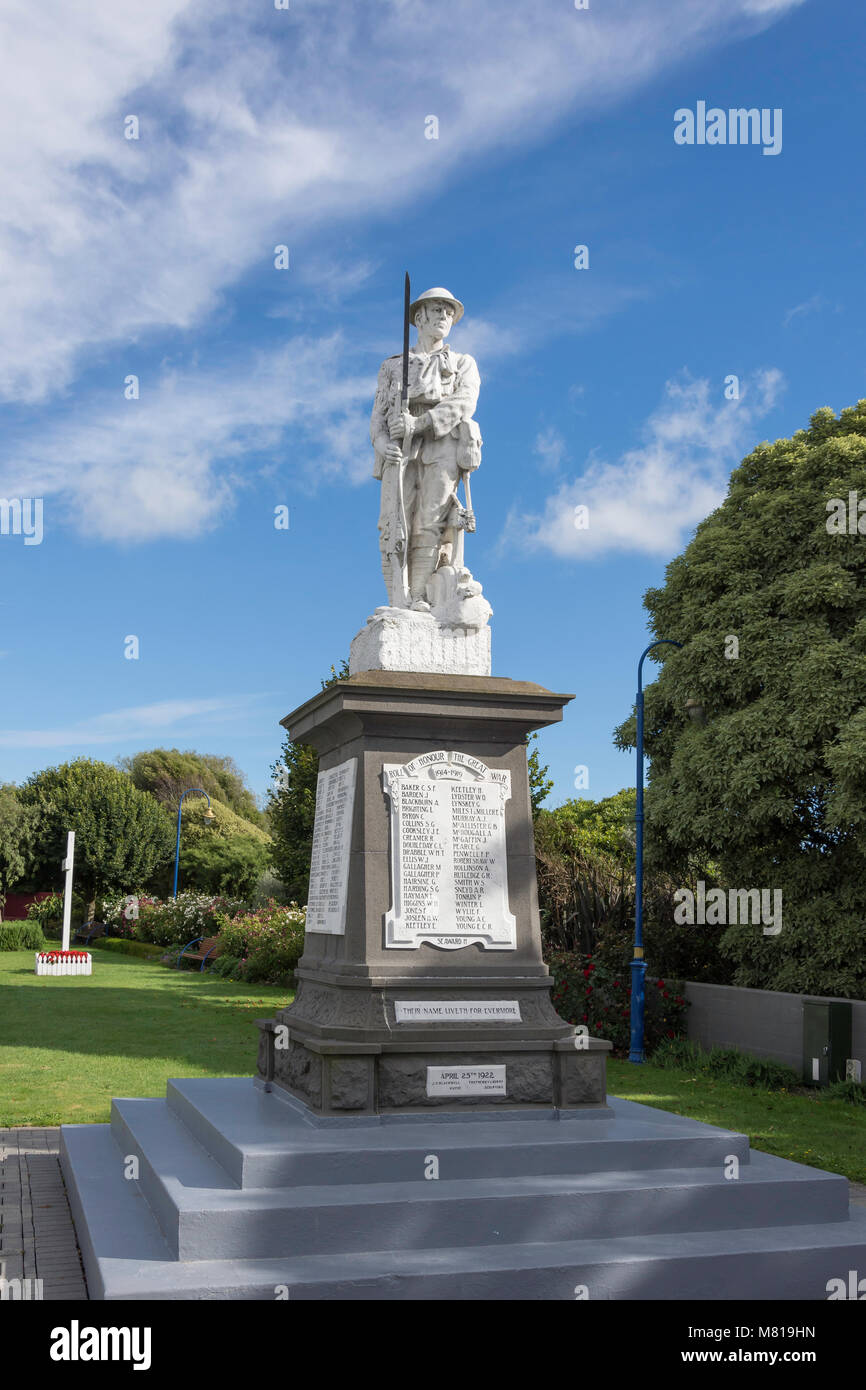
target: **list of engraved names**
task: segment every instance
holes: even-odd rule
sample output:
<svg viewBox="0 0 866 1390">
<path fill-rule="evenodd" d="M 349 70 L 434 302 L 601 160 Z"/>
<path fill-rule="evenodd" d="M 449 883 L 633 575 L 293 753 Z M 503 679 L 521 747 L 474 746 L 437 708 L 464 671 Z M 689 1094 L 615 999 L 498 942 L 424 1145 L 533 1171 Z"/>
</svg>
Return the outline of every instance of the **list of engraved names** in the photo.
<svg viewBox="0 0 866 1390">
<path fill-rule="evenodd" d="M 428 753 L 401 767 L 385 767 L 385 786 L 391 801 L 392 837 L 393 908 L 387 920 L 386 945 L 415 947 L 423 940 L 450 950 L 475 941 L 490 949 L 514 949 L 514 919 L 508 910 L 505 835 L 505 804 L 510 794 L 510 776 L 457 753 Z"/>
<path fill-rule="evenodd" d="M 341 934 L 345 932 L 346 902 L 356 770 L 357 763 L 354 758 L 321 773 L 318 778 L 306 927 L 307 931 Z"/>
</svg>

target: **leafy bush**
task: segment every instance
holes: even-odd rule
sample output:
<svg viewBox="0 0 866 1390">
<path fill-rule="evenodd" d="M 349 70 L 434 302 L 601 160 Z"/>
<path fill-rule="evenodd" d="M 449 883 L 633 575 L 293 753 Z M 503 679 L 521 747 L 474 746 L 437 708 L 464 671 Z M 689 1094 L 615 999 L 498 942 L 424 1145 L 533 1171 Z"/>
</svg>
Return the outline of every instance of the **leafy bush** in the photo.
<svg viewBox="0 0 866 1390">
<path fill-rule="evenodd" d="M 28 949 L 39 950 L 47 944 L 40 925 L 37 921 L 30 921 L 0 923 L 0 951 L 14 951 Z"/>
<path fill-rule="evenodd" d="M 101 919 L 107 928 L 111 929 L 113 937 L 126 939 L 136 937 L 136 923 L 142 909 L 147 906 L 158 905 L 159 900 L 149 896 L 130 894 L 117 897 L 103 899 L 101 906 Z"/>
<path fill-rule="evenodd" d="M 210 972 L 221 978 L 236 979 L 246 979 L 246 967 L 243 958 L 225 954 L 222 954 L 215 959 Z"/>
<path fill-rule="evenodd" d="M 50 939 L 60 939 L 62 932 L 63 898 L 61 894 L 53 893 L 44 899 L 30 903 L 27 909 L 27 920 L 38 923 L 44 935 Z M 73 933 L 82 926 L 86 918 L 86 904 L 80 896 L 73 892 L 71 910 L 71 929 Z"/>
<path fill-rule="evenodd" d="M 628 972 L 618 972 L 588 954 L 553 951 L 546 960 L 554 981 L 552 1001 L 561 1017 L 574 1024 L 587 1024 L 590 1035 L 611 1041 L 616 1052 L 628 1052 L 630 1040 L 630 977 Z M 687 1002 L 672 982 L 655 980 L 646 982 L 645 1043 L 647 1050 L 653 1047 L 664 1037 L 673 1038 L 684 1031 Z"/>
<path fill-rule="evenodd" d="M 220 914 L 218 919 L 222 949 L 226 956 L 241 959 L 234 977 L 254 982 L 285 984 L 292 982 L 292 974 L 303 951 L 306 908 L 299 907 L 295 902 L 285 907 L 270 900 L 268 906 L 234 915 Z"/>
<path fill-rule="evenodd" d="M 161 901 L 142 897 L 138 899 L 138 918 L 123 919 L 126 897 L 113 901 L 106 909 L 106 922 L 112 926 L 113 934 L 120 935 L 119 927 L 122 922 L 137 940 L 164 946 L 181 946 L 197 937 L 215 936 L 219 929 L 218 917 L 222 914 L 236 914 L 243 906 L 242 901 L 190 892 L 178 894 L 178 898 Z"/>
<path fill-rule="evenodd" d="M 249 898 L 251 908 L 257 908 L 265 906 L 272 900 L 282 905 L 288 905 L 291 900 L 286 886 L 282 881 L 271 869 L 262 872 Z"/>
<path fill-rule="evenodd" d="M 626 974 L 633 951 L 635 900 L 635 790 L 626 789 L 596 802 L 588 798 L 574 799 L 551 811 L 539 810 L 534 823 L 536 859 L 543 948 L 548 951 L 586 952 L 618 973 Z M 684 927 L 675 921 L 677 888 L 696 888 L 698 878 L 715 883 L 715 870 L 708 862 L 692 858 L 672 877 L 663 863 L 653 863 L 652 845 L 647 842 L 644 878 L 643 913 L 644 945 L 655 972 L 663 977 L 729 983 L 734 970 L 719 951 L 725 927 Z"/>
<path fill-rule="evenodd" d="M 217 835 L 201 839 L 187 845 L 181 855 L 181 875 L 183 881 L 194 884 L 198 889 L 215 894 L 223 893 L 247 899 L 251 896 L 259 879 L 267 867 L 270 855 L 270 843 L 257 828 L 256 833 L 223 838 Z"/>
<path fill-rule="evenodd" d="M 866 1085 L 850 1080 L 842 1080 L 829 1085 L 823 1093 L 827 1098 L 841 1100 L 854 1104 L 866 1105 Z"/>
<path fill-rule="evenodd" d="M 681 1068 L 767 1090 L 781 1090 L 799 1086 L 802 1079 L 794 1069 L 780 1062 L 730 1048 L 715 1047 L 709 1050 L 702 1049 L 698 1044 L 682 1038 L 661 1040 L 652 1053 L 651 1060 L 657 1066 Z"/>
<path fill-rule="evenodd" d="M 27 920 L 39 923 L 43 927 L 53 921 L 62 922 L 63 900 L 61 895 L 53 893 L 43 899 L 31 902 L 27 908 Z"/>
</svg>

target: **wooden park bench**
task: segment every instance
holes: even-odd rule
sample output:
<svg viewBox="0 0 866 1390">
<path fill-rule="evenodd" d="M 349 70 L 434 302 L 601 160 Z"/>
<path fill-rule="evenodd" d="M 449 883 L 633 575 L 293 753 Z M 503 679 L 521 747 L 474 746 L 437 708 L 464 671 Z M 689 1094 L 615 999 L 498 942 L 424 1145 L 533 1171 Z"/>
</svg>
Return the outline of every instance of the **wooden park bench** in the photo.
<svg viewBox="0 0 866 1390">
<path fill-rule="evenodd" d="M 214 958 L 219 952 L 221 944 L 218 936 L 207 938 L 202 937 L 194 939 L 186 944 L 178 956 L 175 968 L 180 968 L 181 958 L 201 962 L 200 973 L 204 970 L 205 964 L 209 958 Z M 190 948 L 198 946 L 197 951 Z"/>
<path fill-rule="evenodd" d="M 107 931 L 105 925 L 94 921 L 90 921 L 82 925 L 72 936 L 72 940 L 77 942 L 81 941 L 87 946 L 93 938 L 106 935 Z"/>
</svg>

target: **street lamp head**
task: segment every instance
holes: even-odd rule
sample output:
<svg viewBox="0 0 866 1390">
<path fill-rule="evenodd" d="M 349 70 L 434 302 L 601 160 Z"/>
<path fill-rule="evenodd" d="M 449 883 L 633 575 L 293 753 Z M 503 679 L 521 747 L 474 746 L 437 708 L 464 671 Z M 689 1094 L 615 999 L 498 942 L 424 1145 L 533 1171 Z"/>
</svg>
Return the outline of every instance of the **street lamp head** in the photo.
<svg viewBox="0 0 866 1390">
<path fill-rule="evenodd" d="M 691 720 L 695 723 L 701 726 L 706 725 L 706 715 L 704 705 L 700 699 L 690 698 L 686 702 L 685 708 Z"/>
<path fill-rule="evenodd" d="M 205 812 L 203 819 L 206 821 L 214 821 L 216 818 L 209 804 Z"/>
</svg>

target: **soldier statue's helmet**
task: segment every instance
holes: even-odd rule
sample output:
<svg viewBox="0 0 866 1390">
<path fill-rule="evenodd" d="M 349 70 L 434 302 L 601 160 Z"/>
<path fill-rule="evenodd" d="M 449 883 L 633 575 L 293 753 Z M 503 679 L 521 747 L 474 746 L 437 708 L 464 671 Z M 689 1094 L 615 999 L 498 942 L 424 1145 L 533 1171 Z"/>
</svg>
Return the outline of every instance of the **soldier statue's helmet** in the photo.
<svg viewBox="0 0 866 1390">
<path fill-rule="evenodd" d="M 464 305 L 458 300 L 446 289 L 442 287 L 435 287 L 425 291 L 409 305 L 409 321 L 414 325 L 416 311 L 423 303 L 433 300 L 441 300 L 450 304 L 454 312 L 453 324 L 457 324 L 464 314 Z"/>
</svg>

